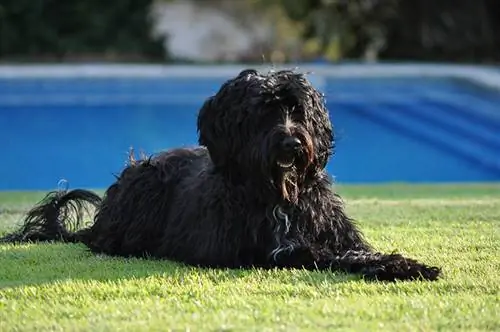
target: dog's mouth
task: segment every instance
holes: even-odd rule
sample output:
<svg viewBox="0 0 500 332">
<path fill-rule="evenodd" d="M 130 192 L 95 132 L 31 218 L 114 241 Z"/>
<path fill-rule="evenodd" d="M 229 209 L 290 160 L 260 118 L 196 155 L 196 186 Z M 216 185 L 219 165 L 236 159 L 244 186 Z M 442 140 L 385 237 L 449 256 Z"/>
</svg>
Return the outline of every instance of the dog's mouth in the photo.
<svg viewBox="0 0 500 332">
<path fill-rule="evenodd" d="M 292 171 L 301 167 L 303 161 L 302 160 L 304 156 L 302 151 L 299 147 L 296 151 L 280 151 L 277 156 L 275 160 L 275 166 L 282 171 Z"/>
<path fill-rule="evenodd" d="M 300 156 L 296 155 L 286 155 L 282 156 L 276 160 L 276 169 L 275 182 L 278 189 L 280 193 L 282 198 L 290 202 L 295 202 L 298 196 L 298 180 L 300 169 Z"/>
<path fill-rule="evenodd" d="M 293 168 L 295 164 L 295 157 L 290 157 L 286 158 L 277 160 L 277 162 L 276 163 L 279 168 L 286 170 Z"/>
</svg>

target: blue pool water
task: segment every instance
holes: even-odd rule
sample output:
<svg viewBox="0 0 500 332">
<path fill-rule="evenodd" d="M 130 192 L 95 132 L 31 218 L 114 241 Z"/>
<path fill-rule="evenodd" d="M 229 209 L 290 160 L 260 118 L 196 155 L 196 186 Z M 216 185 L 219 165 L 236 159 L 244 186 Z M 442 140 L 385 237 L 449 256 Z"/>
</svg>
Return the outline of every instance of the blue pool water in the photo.
<svg viewBox="0 0 500 332">
<path fill-rule="evenodd" d="M 2 147 L 0 166 L 0 190 L 26 190 L 55 188 L 60 178 L 68 179 L 71 187 L 101 188 L 109 185 L 124 165 L 129 147 L 151 153 L 176 146 L 191 146 L 197 143 L 196 120 L 197 112 L 206 97 L 216 92 L 223 80 L 219 78 L 157 78 L 0 78 L 0 140 Z M 500 181 L 500 119 L 499 115 L 500 95 L 493 91 L 486 91 L 468 83 L 450 79 L 410 78 L 374 78 L 368 79 L 326 78 L 321 87 L 326 96 L 331 118 L 336 129 L 337 143 L 336 153 L 327 168 L 340 183 Z"/>
</svg>

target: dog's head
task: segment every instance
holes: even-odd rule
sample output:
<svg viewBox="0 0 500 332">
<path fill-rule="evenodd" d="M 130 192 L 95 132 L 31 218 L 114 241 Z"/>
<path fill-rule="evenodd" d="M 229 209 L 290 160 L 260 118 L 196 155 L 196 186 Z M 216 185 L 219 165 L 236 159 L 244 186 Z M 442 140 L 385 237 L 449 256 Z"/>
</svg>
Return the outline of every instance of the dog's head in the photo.
<svg viewBox="0 0 500 332">
<path fill-rule="evenodd" d="M 207 100 L 200 111 L 198 119 L 199 143 L 207 147 L 214 164 L 220 170 L 232 176 L 255 181 L 262 181 L 279 194 L 282 199 L 291 202 L 296 201 L 302 184 L 310 177 L 314 176 L 325 167 L 332 150 L 333 140 L 332 128 L 322 94 L 313 87 L 303 74 L 287 70 L 277 71 L 264 74 L 248 69 L 243 71 L 236 77 L 224 83 L 218 92 Z"/>
</svg>

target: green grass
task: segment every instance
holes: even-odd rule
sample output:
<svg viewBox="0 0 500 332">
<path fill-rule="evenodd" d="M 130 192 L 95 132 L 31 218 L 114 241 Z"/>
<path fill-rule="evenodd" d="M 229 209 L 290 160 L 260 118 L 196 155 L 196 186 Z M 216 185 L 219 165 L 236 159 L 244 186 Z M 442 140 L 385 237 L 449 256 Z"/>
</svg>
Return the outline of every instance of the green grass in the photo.
<svg viewBox="0 0 500 332">
<path fill-rule="evenodd" d="M 357 219 L 368 239 L 382 251 L 397 251 L 443 268 L 444 276 L 439 282 L 406 282 L 390 283 L 364 282 L 357 277 L 334 273 L 307 272 L 302 270 L 274 271 L 253 270 L 245 271 L 200 270 L 169 262 L 114 258 L 90 255 L 82 245 L 47 244 L 40 245 L 0 246 L 0 332 L 45 330 L 86 331 L 246 330 L 255 331 L 285 330 L 426 331 L 488 331 L 500 330 L 500 184 L 483 185 L 409 186 L 401 184 L 388 186 L 346 186 L 337 188 L 345 198 L 348 212 Z M 0 193 L 0 231 L 12 228 L 13 223 L 34 202 L 41 197 L 42 193 Z"/>
</svg>

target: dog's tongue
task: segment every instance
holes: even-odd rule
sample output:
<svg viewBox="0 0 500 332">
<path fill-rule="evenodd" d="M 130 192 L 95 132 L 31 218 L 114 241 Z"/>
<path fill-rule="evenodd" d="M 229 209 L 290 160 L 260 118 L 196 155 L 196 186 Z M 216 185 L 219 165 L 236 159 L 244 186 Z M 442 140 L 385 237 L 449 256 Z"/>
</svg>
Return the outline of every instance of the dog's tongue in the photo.
<svg viewBox="0 0 500 332">
<path fill-rule="evenodd" d="M 284 175 L 281 184 L 282 197 L 286 200 L 292 203 L 296 202 L 298 198 L 298 186 L 296 177 L 290 173 L 291 174 Z"/>
</svg>

